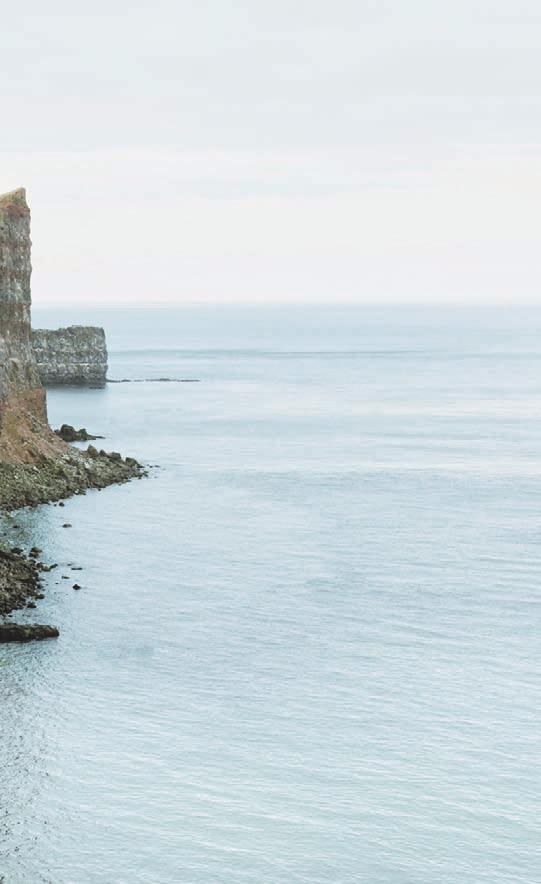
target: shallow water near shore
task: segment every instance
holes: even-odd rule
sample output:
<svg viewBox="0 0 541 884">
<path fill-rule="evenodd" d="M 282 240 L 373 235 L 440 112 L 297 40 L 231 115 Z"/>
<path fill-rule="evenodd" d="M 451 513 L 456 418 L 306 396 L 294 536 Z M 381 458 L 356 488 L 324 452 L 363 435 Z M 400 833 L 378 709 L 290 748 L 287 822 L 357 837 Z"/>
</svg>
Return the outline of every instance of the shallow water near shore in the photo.
<svg viewBox="0 0 541 884">
<path fill-rule="evenodd" d="M 539 657 L 541 553 L 541 311 L 532 309 L 193 308 L 180 311 L 87 311 L 79 315 L 36 311 L 35 326 L 93 322 L 106 325 L 111 351 L 110 378 L 198 378 L 198 384 L 111 384 L 103 390 L 56 389 L 48 393 L 51 424 L 66 422 L 106 436 L 104 446 L 157 465 L 146 479 L 5 517 L 1 529 L 24 549 L 36 544 L 58 569 L 45 576 L 46 597 L 26 619 L 59 625 L 59 641 L 0 647 L 0 874 L 7 884 L 128 884 L 332 882 L 382 884 L 536 884 L 540 879 Z"/>
</svg>

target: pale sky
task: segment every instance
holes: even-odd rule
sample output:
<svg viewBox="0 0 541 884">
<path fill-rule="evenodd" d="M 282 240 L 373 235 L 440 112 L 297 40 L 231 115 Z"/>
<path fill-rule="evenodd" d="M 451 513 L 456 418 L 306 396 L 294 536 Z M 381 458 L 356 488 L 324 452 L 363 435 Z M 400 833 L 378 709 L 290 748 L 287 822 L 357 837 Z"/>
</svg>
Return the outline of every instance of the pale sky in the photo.
<svg viewBox="0 0 541 884">
<path fill-rule="evenodd" d="M 1 81 L 0 192 L 26 186 L 33 219 L 33 303 L 260 302 L 540 301 L 541 281 L 539 235 L 541 204 L 541 4 L 532 0 L 455 0 L 451 3 L 434 0 L 214 0 L 96 0 L 85 4 L 70 0 L 27 0 L 4 8 L 0 35 Z"/>
</svg>

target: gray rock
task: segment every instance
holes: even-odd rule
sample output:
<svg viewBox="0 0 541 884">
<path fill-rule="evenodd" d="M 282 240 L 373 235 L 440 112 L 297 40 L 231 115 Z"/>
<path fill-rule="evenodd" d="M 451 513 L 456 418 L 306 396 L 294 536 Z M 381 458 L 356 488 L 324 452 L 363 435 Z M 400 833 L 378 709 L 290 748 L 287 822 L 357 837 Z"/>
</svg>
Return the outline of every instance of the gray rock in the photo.
<svg viewBox="0 0 541 884">
<path fill-rule="evenodd" d="M 42 383 L 47 386 L 68 385 L 101 387 L 105 385 L 107 370 L 107 349 L 104 328 L 89 326 L 71 326 L 55 330 L 37 329 L 32 330 L 32 345 Z"/>
</svg>

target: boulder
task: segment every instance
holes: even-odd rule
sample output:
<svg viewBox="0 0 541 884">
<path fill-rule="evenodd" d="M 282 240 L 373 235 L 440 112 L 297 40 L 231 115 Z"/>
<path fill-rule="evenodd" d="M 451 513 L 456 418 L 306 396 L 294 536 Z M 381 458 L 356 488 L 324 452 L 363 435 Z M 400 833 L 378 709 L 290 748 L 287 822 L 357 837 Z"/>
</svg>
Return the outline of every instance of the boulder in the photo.
<svg viewBox="0 0 541 884">
<path fill-rule="evenodd" d="M 59 630 L 54 626 L 38 624 L 21 624 L 8 622 L 10 623 L 0 623 L 0 643 L 17 642 L 27 642 L 35 640 L 42 640 L 50 638 L 55 638 L 59 636 Z"/>
</svg>

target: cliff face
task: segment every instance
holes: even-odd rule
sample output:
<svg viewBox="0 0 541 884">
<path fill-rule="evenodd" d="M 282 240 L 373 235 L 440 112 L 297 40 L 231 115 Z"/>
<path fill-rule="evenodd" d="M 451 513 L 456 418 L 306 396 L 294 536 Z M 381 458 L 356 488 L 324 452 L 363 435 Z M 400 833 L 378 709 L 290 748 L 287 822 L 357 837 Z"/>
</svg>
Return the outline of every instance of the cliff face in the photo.
<svg viewBox="0 0 541 884">
<path fill-rule="evenodd" d="M 45 392 L 41 384 L 31 345 L 30 313 L 31 301 L 30 281 L 31 266 L 30 214 L 24 189 L 0 196 L 0 458 L 4 460 L 32 461 L 43 447 L 53 443 L 47 425 Z"/>
<path fill-rule="evenodd" d="M 41 381 L 45 385 L 67 384 L 72 385 L 104 386 L 107 372 L 107 350 L 104 330 L 98 327 L 82 326 L 73 326 L 56 330 L 39 329 L 32 332 L 32 345 Z"/>
</svg>

